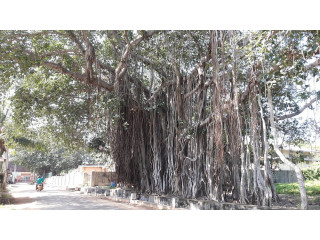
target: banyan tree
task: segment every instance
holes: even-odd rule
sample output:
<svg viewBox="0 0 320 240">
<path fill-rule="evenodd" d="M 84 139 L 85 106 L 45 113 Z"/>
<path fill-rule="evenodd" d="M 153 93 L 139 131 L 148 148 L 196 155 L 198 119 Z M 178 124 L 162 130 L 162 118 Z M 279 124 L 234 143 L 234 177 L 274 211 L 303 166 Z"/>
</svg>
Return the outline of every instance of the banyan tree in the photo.
<svg viewBox="0 0 320 240">
<path fill-rule="evenodd" d="M 6 84 L 36 78 L 40 81 L 61 81 L 62 76 L 73 84 L 81 84 L 77 91 L 88 103 L 79 116 L 84 117 L 83 126 L 105 144 L 98 149 L 109 152 L 115 164 L 119 182 L 133 186 L 143 192 L 178 196 L 188 198 L 207 199 L 219 201 L 230 201 L 247 204 L 269 205 L 278 200 L 271 171 L 270 156 L 279 156 L 282 161 L 294 168 L 298 178 L 303 209 L 307 209 L 307 201 L 303 178 L 300 169 L 283 156 L 279 148 L 278 137 L 281 130 L 280 123 L 298 115 L 318 100 L 316 92 L 308 91 L 307 80 L 309 76 L 318 77 L 319 35 L 317 31 L 121 31 L 1 31 L 0 38 L 1 81 Z M 59 90 L 64 97 L 71 94 L 73 90 Z M 21 100 L 16 106 L 16 112 L 24 104 Z M 40 100 L 34 100 L 31 105 L 38 104 Z M 69 99 L 78 102 L 75 96 Z"/>
</svg>

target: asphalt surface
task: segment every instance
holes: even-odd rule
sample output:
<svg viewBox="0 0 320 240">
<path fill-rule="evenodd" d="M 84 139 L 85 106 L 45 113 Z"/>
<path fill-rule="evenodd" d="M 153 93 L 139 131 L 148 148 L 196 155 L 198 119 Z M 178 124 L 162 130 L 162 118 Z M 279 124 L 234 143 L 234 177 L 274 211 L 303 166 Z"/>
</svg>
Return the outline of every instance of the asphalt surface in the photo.
<svg viewBox="0 0 320 240">
<path fill-rule="evenodd" d="M 147 210 L 151 208 L 149 208 L 122 203 L 117 202 L 104 199 L 100 199 L 94 196 L 81 194 L 77 191 L 72 192 L 60 189 L 56 187 L 50 187 L 45 185 L 43 190 L 40 192 L 35 191 L 35 185 L 32 185 L 24 183 L 19 183 L 15 184 L 8 185 L 8 189 L 13 198 L 13 204 L 3 206 L 3 209 L 26 210 Z"/>
</svg>

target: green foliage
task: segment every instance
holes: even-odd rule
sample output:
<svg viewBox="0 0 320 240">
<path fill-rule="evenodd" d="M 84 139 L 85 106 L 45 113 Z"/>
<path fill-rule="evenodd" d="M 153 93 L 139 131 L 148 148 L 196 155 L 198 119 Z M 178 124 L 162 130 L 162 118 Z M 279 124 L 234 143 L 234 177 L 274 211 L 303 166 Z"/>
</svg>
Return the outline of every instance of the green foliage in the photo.
<svg viewBox="0 0 320 240">
<path fill-rule="evenodd" d="M 312 166 L 306 169 L 303 169 L 302 172 L 305 179 L 308 180 L 312 181 L 313 180 L 320 180 L 320 165 L 318 164 L 319 165 Z"/>
<path fill-rule="evenodd" d="M 76 168 L 80 165 L 86 162 L 88 157 L 84 154 L 80 152 L 74 153 L 69 152 L 65 149 L 51 150 L 46 152 L 44 151 L 33 151 L 31 152 L 21 149 L 12 157 L 12 161 L 17 163 L 20 165 L 24 166 L 33 171 L 37 173 L 42 174 L 52 172 L 55 176 L 63 172 L 67 172 L 69 170 Z"/>
<path fill-rule="evenodd" d="M 46 147 L 43 143 L 39 142 L 36 142 L 27 138 L 23 137 L 14 137 L 16 136 L 12 137 L 12 140 L 21 146 L 25 148 L 32 149 L 45 150 L 46 148 Z"/>
<path fill-rule="evenodd" d="M 41 118 L 46 126 L 46 131 L 54 135 L 54 140 L 60 141 L 70 148 L 85 146 L 89 133 L 102 135 L 96 132 L 98 127 L 105 125 L 102 120 L 106 113 L 103 109 L 107 109 L 111 125 L 117 125 L 122 117 L 118 110 L 123 96 L 115 96 L 110 93 L 98 95 L 96 89 L 91 89 L 83 82 L 78 81 L 42 65 L 45 61 L 58 64 L 71 71 L 81 73 L 85 67 L 85 60 L 75 42 L 71 40 L 67 31 L 0 31 L 0 44 L 1 50 L 0 57 L 0 83 L 18 83 L 16 91 L 12 99 L 13 117 L 15 123 L 26 128 L 34 124 L 34 120 Z M 237 67 L 240 71 L 238 78 L 240 88 L 247 86 L 247 75 L 251 72 L 250 65 L 259 59 L 263 59 L 265 71 L 257 81 L 261 83 L 261 92 L 265 92 L 264 83 L 273 83 L 273 95 L 276 111 L 280 116 L 289 111 L 295 112 L 299 107 L 299 101 L 305 100 L 311 96 L 307 89 L 306 77 L 310 72 L 314 75 L 319 74 L 317 68 L 313 68 L 306 72 L 304 68 L 305 59 L 311 57 L 317 48 L 320 36 L 316 31 L 281 31 L 277 33 L 270 31 L 225 31 L 225 52 L 227 65 L 231 63 L 230 52 L 232 47 L 231 39 L 237 43 L 239 57 Z M 208 31 L 162 31 L 153 37 L 141 43 L 138 48 L 133 48 L 128 73 L 140 79 L 145 88 L 156 89 L 161 83 L 172 80 L 172 59 L 176 59 L 176 63 L 183 76 L 187 75 L 207 52 L 210 41 L 210 35 Z M 100 62 L 115 68 L 120 60 L 123 47 L 126 43 L 123 31 L 88 31 L 88 36 L 95 50 L 95 54 Z M 146 109 L 150 110 L 155 108 L 160 111 L 167 109 L 166 102 L 161 101 L 144 106 L 143 99 L 141 105 Z M 127 31 L 130 41 L 139 34 L 144 34 L 144 31 Z M 294 50 L 304 55 L 291 61 L 290 54 Z M 150 61 L 152 65 L 143 63 L 135 55 L 144 57 Z M 299 131 L 293 126 L 292 131 L 285 133 L 294 137 Z M 81 31 L 73 31 L 74 36 L 81 41 L 82 35 Z M 205 68 L 208 76 L 212 73 L 213 69 L 208 64 Z M 270 73 L 266 70 L 277 65 L 281 66 L 275 71 Z M 159 74 L 159 69 L 167 75 L 166 77 Z M 137 96 L 136 90 L 129 89 Z M 283 132 L 287 130 L 282 127 Z M 105 75 L 111 74 L 104 72 Z"/>
<path fill-rule="evenodd" d="M 100 146 L 101 147 L 105 147 L 106 144 L 105 143 L 101 138 L 94 138 L 89 142 L 89 146 L 92 150 L 93 149 L 97 151 L 99 151 Z"/>
<path fill-rule="evenodd" d="M 23 81 L 22 85 L 16 90 L 15 95 L 11 98 L 13 110 L 13 118 L 15 125 L 24 127 L 24 132 L 29 125 L 34 125 L 37 120 L 41 126 L 42 124 L 43 131 L 53 134 L 54 139 L 61 140 L 66 146 L 75 147 L 73 143 L 76 142 L 84 147 L 84 142 L 79 142 L 79 139 L 83 139 L 83 134 L 80 130 L 84 128 L 88 118 L 88 109 L 90 102 L 85 93 L 83 93 L 85 86 L 67 77 L 57 76 L 46 77 L 44 72 L 40 71 L 31 75 Z"/>
<path fill-rule="evenodd" d="M 312 127 L 313 129 L 314 124 L 312 119 L 307 119 L 303 121 L 298 121 L 298 120 L 294 118 L 292 119 L 288 119 L 281 121 L 278 122 L 278 126 L 283 134 L 283 140 L 288 144 L 294 145 L 297 146 L 305 143 L 306 142 L 310 142 L 311 138 L 311 134 L 313 131 Z"/>
</svg>

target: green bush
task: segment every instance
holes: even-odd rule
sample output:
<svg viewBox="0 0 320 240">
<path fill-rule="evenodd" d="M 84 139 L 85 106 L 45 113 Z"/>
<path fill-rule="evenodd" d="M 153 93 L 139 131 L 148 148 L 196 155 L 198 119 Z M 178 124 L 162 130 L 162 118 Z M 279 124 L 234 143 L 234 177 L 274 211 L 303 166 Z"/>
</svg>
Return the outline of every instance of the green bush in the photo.
<svg viewBox="0 0 320 240">
<path fill-rule="evenodd" d="M 318 165 L 316 166 L 302 170 L 304 178 L 306 179 L 304 180 L 320 180 L 320 166 Z"/>
</svg>

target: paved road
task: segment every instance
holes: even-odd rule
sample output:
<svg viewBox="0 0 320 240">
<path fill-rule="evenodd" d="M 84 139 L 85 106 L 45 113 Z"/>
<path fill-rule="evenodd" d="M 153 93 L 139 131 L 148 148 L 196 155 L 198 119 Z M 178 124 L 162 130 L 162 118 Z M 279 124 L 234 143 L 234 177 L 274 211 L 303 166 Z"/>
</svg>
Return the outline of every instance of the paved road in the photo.
<svg viewBox="0 0 320 240">
<path fill-rule="evenodd" d="M 120 203 L 104 199 L 100 199 L 93 196 L 81 194 L 80 195 L 79 191 L 73 192 L 62 190 L 58 188 L 45 186 L 44 190 L 40 192 L 36 192 L 35 185 L 31 185 L 23 183 L 8 185 L 8 189 L 15 200 L 15 204 L 5 205 L 5 209 L 26 210 L 143 210 L 150 209 L 145 207 L 139 206 L 135 206 L 123 203 Z"/>
</svg>

